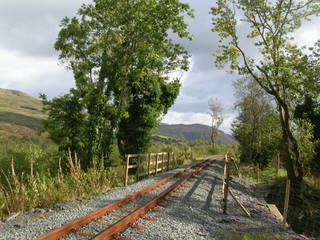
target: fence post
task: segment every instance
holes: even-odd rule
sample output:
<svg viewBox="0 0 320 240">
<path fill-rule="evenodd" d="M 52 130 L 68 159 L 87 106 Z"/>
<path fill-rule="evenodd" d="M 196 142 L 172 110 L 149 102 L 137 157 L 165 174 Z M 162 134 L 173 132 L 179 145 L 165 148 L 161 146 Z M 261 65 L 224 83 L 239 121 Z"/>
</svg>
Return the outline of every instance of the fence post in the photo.
<svg viewBox="0 0 320 240">
<path fill-rule="evenodd" d="M 150 176 L 150 167 L 151 157 L 151 153 L 149 153 L 148 156 L 148 163 L 147 167 L 148 171 L 147 169 L 148 173 L 148 176 Z"/>
<path fill-rule="evenodd" d="M 171 169 L 175 168 L 173 167 L 174 165 L 174 152 L 172 152 L 171 155 Z M 170 166 L 169 165 L 169 167 L 170 167 Z"/>
<path fill-rule="evenodd" d="M 140 155 L 138 155 L 138 159 L 136 165 L 137 165 L 136 176 L 136 181 L 140 180 L 139 179 L 139 175 L 140 163 Z"/>
<path fill-rule="evenodd" d="M 287 179 L 286 184 L 285 197 L 284 204 L 284 208 L 283 217 L 282 226 L 281 226 L 283 230 L 285 229 L 287 224 L 285 223 L 287 223 L 288 209 L 289 202 L 290 188 L 290 181 L 291 180 Z"/>
<path fill-rule="evenodd" d="M 130 159 L 129 155 L 125 155 L 126 160 L 125 167 L 125 175 L 124 182 L 124 186 L 127 186 L 128 178 L 128 174 L 129 160 Z"/>
<path fill-rule="evenodd" d="M 162 159 L 161 172 L 163 172 L 164 168 L 164 155 L 166 154 L 162 153 Z"/>
<path fill-rule="evenodd" d="M 171 155 L 171 170 L 173 168 L 174 160 L 174 152 L 172 152 Z M 170 167 L 170 166 L 169 165 L 169 167 Z"/>
<path fill-rule="evenodd" d="M 167 171 L 169 171 L 170 157 L 170 152 L 167 152 Z"/>
<path fill-rule="evenodd" d="M 229 183 L 229 168 L 228 153 L 225 154 L 225 159 L 224 176 L 224 183 L 223 187 L 224 195 L 223 202 L 224 200 L 223 209 L 223 213 L 226 214 L 227 208 L 227 203 Z"/>
<path fill-rule="evenodd" d="M 156 153 L 156 157 L 155 168 L 155 175 L 157 175 L 158 165 L 158 153 Z"/>
<path fill-rule="evenodd" d="M 278 178 L 279 175 L 280 161 L 280 157 L 278 152 L 277 157 L 277 161 L 276 174 Z"/>
</svg>

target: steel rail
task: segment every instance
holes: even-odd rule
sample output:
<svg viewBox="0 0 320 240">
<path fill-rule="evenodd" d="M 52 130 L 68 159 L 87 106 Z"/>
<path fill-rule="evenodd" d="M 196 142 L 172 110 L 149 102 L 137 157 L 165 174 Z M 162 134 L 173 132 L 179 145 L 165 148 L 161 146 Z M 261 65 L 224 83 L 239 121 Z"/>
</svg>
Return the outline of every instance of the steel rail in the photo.
<svg viewBox="0 0 320 240">
<path fill-rule="evenodd" d="M 109 228 L 100 234 L 93 238 L 93 240 L 109 240 L 113 239 L 116 235 L 132 225 L 137 220 L 142 217 L 149 211 L 153 208 L 160 204 L 160 202 L 164 200 L 168 195 L 178 189 L 184 184 L 192 177 L 197 174 L 198 174 L 202 171 L 212 163 L 211 161 L 210 161 L 206 163 L 202 163 L 200 167 L 195 171 L 189 174 L 184 178 L 171 186 L 166 190 L 158 196 L 156 197 L 145 205 L 139 208 L 119 221 Z"/>
<path fill-rule="evenodd" d="M 128 203 L 133 201 L 138 198 L 159 187 L 160 186 L 165 184 L 170 181 L 174 178 L 184 173 L 189 171 L 195 167 L 200 164 L 200 165 L 210 160 L 204 160 L 199 163 L 195 163 L 168 177 L 163 179 L 156 183 L 143 189 L 140 191 L 126 197 L 102 208 L 92 212 L 87 215 L 77 219 L 61 227 L 56 228 L 47 233 L 33 239 L 36 240 L 57 240 L 66 235 L 77 230 L 86 225 L 102 217 Z"/>
</svg>

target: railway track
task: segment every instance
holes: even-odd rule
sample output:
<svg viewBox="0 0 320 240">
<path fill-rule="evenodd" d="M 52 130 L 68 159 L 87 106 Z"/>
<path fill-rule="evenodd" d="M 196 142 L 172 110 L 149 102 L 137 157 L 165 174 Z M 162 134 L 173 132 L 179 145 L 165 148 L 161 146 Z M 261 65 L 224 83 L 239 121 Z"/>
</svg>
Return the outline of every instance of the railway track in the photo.
<svg viewBox="0 0 320 240">
<path fill-rule="evenodd" d="M 168 204 L 174 202 L 180 189 L 194 176 L 201 173 L 206 168 L 218 157 L 205 160 L 187 167 L 176 173 L 168 177 L 163 179 L 156 183 L 145 188 L 140 191 L 126 197 L 102 208 L 92 212 L 85 216 L 75 220 L 61 227 L 55 229 L 45 234 L 34 239 L 35 240 L 78 239 L 108 240 L 106 239 L 126 240 L 126 238 L 121 238 L 120 236 L 121 232 L 128 228 L 143 230 L 145 226 L 134 224 L 139 218 L 148 221 L 157 221 L 153 218 L 147 217 L 146 214 L 151 211 L 160 213 L 164 210 L 156 209 L 156 207 L 167 208 Z"/>
</svg>

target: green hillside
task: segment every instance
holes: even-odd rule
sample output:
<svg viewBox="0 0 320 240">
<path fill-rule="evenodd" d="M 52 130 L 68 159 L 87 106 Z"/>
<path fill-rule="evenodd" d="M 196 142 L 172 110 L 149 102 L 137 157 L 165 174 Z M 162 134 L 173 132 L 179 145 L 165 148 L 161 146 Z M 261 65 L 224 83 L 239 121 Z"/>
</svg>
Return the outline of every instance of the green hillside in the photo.
<svg viewBox="0 0 320 240">
<path fill-rule="evenodd" d="M 45 114 L 41 112 L 42 106 L 41 101 L 28 95 L 24 93 L 19 91 L 13 90 L 0 89 L 0 135 L 18 136 L 19 137 L 27 136 L 31 136 L 35 134 L 37 130 L 41 129 L 41 120 L 45 118 Z"/>
</svg>

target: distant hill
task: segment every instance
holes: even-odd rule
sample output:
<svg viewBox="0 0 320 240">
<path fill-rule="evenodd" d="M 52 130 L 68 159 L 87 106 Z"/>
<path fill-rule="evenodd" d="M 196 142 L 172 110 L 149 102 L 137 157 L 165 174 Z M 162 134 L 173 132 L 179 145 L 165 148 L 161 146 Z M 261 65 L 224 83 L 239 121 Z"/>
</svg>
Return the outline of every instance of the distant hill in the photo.
<svg viewBox="0 0 320 240">
<path fill-rule="evenodd" d="M 41 113 L 42 105 L 41 101 L 26 94 L 20 91 L 3 89 L 0 88 L 0 135 L 8 135 L 21 137 L 26 136 L 32 136 L 41 128 L 42 124 L 41 122 L 46 116 L 42 111 Z"/>
<path fill-rule="evenodd" d="M 181 124 L 176 124 L 172 125 L 168 124 L 163 124 L 162 122 L 158 128 L 158 134 L 178 138 L 189 141 L 194 141 L 198 139 L 201 139 L 209 142 L 211 134 L 211 130 L 210 126 L 199 124 L 187 124 L 189 125 Z M 232 136 L 223 132 L 224 131 L 220 131 L 220 134 L 218 139 L 218 143 L 223 144 L 233 144 L 237 142 L 235 138 Z"/>
<path fill-rule="evenodd" d="M 22 92 L 14 90 L 0 89 L 0 135 L 8 135 L 21 137 L 34 135 L 42 126 L 42 119 L 46 119 L 46 114 L 41 111 L 42 107 L 41 101 Z M 168 141 L 171 142 L 179 141 L 179 139 L 190 141 L 194 141 L 198 139 L 202 139 L 208 141 L 210 140 L 210 134 L 211 130 L 209 126 L 198 124 L 192 124 L 188 125 L 180 124 L 171 125 L 167 124 L 160 124 L 157 135 L 163 139 L 165 136 L 169 136 Z M 224 144 L 232 144 L 237 141 L 231 136 L 221 131 L 218 142 Z"/>
</svg>

